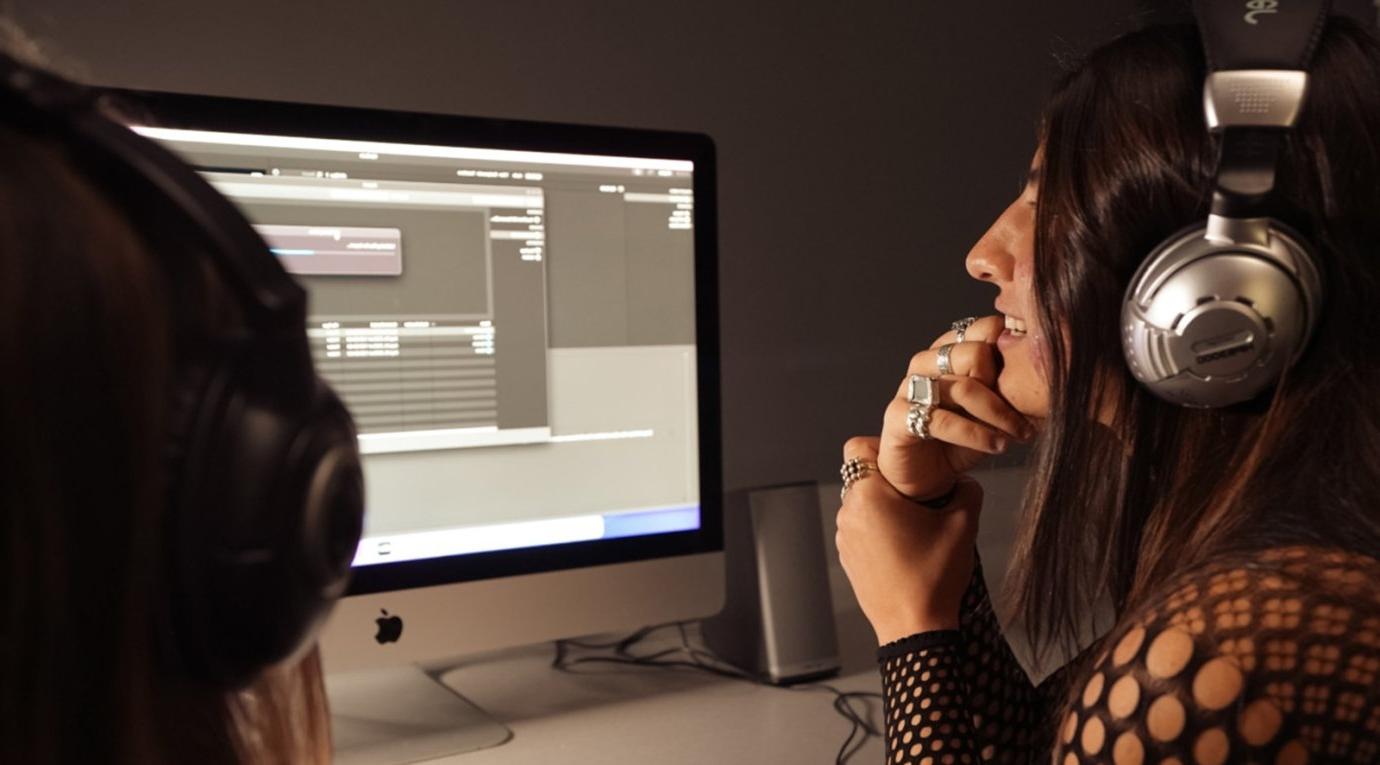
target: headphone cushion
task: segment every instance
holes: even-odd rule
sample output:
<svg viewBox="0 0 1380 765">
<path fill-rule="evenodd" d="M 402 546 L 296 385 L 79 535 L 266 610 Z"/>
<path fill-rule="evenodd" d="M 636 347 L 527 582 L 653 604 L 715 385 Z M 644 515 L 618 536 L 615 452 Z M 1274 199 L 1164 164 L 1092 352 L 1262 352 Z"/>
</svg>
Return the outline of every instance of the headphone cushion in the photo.
<svg viewBox="0 0 1380 765">
<path fill-rule="evenodd" d="M 174 550 L 175 612 L 179 651 L 192 675 L 233 688 L 247 684 L 264 668 L 293 657 L 308 645 L 348 581 L 349 565 L 362 530 L 363 490 L 354 427 L 342 404 L 318 378 L 310 404 L 294 412 L 272 396 L 254 395 L 252 386 L 229 363 L 205 387 L 184 463 L 184 491 L 180 492 Z"/>
</svg>

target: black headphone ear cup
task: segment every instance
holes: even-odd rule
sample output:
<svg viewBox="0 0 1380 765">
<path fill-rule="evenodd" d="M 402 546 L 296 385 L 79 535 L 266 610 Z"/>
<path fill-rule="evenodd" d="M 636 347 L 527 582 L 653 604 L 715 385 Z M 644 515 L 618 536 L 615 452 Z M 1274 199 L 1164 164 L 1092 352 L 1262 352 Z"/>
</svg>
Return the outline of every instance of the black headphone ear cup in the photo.
<svg viewBox="0 0 1380 765">
<path fill-rule="evenodd" d="M 304 493 L 303 545 L 308 554 L 307 564 L 315 568 L 322 596 L 332 602 L 344 594 L 363 530 L 364 484 L 356 431 L 346 408 L 330 388 L 322 384 L 320 395 L 322 402 L 318 420 L 321 424 L 315 431 L 319 442 L 307 445 L 310 455 L 306 460 L 315 463 L 315 468 L 307 478 Z"/>
<path fill-rule="evenodd" d="M 201 477 L 190 467 L 200 462 L 205 447 L 198 434 L 205 431 L 210 413 L 220 411 L 224 373 L 194 361 L 184 361 L 176 373 L 170 410 L 165 465 L 167 487 L 163 544 L 166 600 L 167 606 L 160 635 L 160 651 L 172 670 L 207 682 L 213 675 L 208 665 L 213 648 L 204 625 L 208 604 L 200 570 L 201 552 L 189 549 L 199 541 L 200 535 L 196 530 L 201 518 L 192 516 L 202 500 Z"/>
<path fill-rule="evenodd" d="M 242 365 L 230 363 L 209 377 L 187 446 L 176 512 L 172 559 L 177 650 L 189 674 L 232 689 L 249 683 L 262 669 L 290 658 L 306 647 L 344 589 L 362 526 L 363 489 L 354 429 L 342 405 L 324 384 L 313 378 L 309 400 L 297 411 L 288 411 L 270 395 L 257 395 Z"/>
<path fill-rule="evenodd" d="M 363 532 L 364 485 L 355 427 L 345 407 L 330 388 L 319 381 L 310 423 L 300 428 L 290 447 L 291 462 L 296 466 L 282 489 L 281 502 L 300 511 L 300 520 L 288 541 L 299 553 L 292 556 L 292 579 L 302 587 L 286 616 L 278 620 L 284 643 L 296 643 L 290 654 L 309 644 L 348 584 L 352 564 Z"/>
</svg>

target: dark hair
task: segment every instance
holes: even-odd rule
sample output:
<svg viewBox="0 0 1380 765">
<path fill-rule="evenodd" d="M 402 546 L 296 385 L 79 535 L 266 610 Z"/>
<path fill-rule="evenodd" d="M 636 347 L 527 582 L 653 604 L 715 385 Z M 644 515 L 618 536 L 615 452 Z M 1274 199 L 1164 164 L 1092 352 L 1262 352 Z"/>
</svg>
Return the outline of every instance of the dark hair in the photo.
<svg viewBox="0 0 1380 765">
<path fill-rule="evenodd" d="M 185 304 L 217 305 L 214 282 L 189 278 L 172 285 L 156 266 L 149 243 L 103 191 L 88 181 L 55 141 L 0 126 L 0 368 L 4 374 L 0 406 L 0 729 L 0 762 L 236 763 L 328 761 L 328 722 L 317 654 L 291 667 L 271 671 L 246 691 L 230 693 L 185 678 L 157 651 L 169 597 L 164 579 L 166 514 L 164 461 L 174 372 L 174 296 Z M 190 322 L 212 321 L 213 308 Z"/>
<path fill-rule="evenodd" d="M 1260 401 L 1223 410 L 1191 410 L 1164 403 L 1134 382 L 1121 357 L 1119 313 L 1122 296 L 1137 266 L 1161 239 L 1206 217 L 1217 146 L 1205 128 L 1201 97 L 1206 65 L 1196 28 L 1189 26 L 1155 27 L 1132 33 L 1097 49 L 1059 82 L 1043 116 L 1040 139 L 1043 155 L 1036 216 L 1035 293 L 1041 325 L 1050 328 L 1050 413 L 1026 496 L 1025 517 L 1007 593 L 1039 656 L 1075 648 L 1096 602 L 1123 614 L 1174 573 L 1222 553 L 1310 543 L 1380 555 L 1380 462 L 1380 357 L 1372 351 L 1380 332 L 1380 46 L 1370 33 L 1348 19 L 1330 19 L 1313 63 L 1304 113 L 1281 158 L 1274 214 L 1315 242 L 1328 293 L 1316 334 L 1299 363 Z M 1105 427 L 1095 419 L 1102 411 L 1115 412 Z"/>
</svg>

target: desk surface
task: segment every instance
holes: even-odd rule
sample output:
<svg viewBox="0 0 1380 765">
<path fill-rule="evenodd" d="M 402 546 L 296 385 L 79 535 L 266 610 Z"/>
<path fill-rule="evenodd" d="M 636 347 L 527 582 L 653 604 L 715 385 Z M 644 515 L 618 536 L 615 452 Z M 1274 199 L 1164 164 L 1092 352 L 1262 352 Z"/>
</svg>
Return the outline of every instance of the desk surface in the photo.
<svg viewBox="0 0 1380 765">
<path fill-rule="evenodd" d="M 513 738 L 497 747 L 433 761 L 450 765 L 571 764 L 651 763 L 655 765 L 763 763 L 832 763 L 851 726 L 832 706 L 834 696 L 826 691 L 767 687 L 693 671 L 611 665 L 578 666 L 579 674 L 557 671 L 550 666 L 554 650 L 547 644 L 478 656 L 441 674 L 444 682 L 513 730 Z M 838 614 L 844 666 L 840 676 L 824 681 L 843 691 L 880 691 L 873 636 L 859 611 L 849 609 Z M 884 759 L 881 741 L 874 737 L 848 762 L 869 765 Z M 678 644 L 679 636 L 670 629 L 662 639 L 648 638 L 647 649 Z M 870 718 L 876 726 L 881 718 L 880 701 L 869 701 Z"/>
</svg>

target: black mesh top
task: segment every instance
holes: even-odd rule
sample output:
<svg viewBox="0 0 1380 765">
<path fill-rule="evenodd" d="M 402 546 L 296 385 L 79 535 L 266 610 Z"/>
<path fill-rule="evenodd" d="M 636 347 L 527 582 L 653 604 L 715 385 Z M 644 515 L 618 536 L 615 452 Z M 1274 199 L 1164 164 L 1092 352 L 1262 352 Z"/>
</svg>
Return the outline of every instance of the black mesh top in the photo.
<svg viewBox="0 0 1380 765">
<path fill-rule="evenodd" d="M 879 649 L 884 691 L 886 762 L 937 765 L 983 761 L 1192 765 L 1232 763 L 1380 762 L 1380 562 L 1368 557 L 1324 549 L 1297 547 L 1217 561 L 1177 576 L 1140 608 L 1123 616 L 1109 632 L 1039 686 L 1033 685 L 1001 635 L 979 567 L 965 595 L 959 630 L 920 632 Z"/>
</svg>

